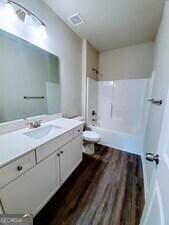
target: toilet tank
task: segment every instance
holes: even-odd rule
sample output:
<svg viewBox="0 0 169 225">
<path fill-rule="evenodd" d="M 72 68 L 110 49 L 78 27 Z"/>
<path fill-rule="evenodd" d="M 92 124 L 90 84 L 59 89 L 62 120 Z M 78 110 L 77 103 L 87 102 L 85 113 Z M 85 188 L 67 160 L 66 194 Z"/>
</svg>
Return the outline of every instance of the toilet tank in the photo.
<svg viewBox="0 0 169 225">
<path fill-rule="evenodd" d="M 80 116 L 76 116 L 78 117 L 73 117 L 72 119 L 79 121 L 85 121 L 84 117 Z"/>
<path fill-rule="evenodd" d="M 78 121 L 84 122 L 83 129 L 85 129 L 85 121 L 84 117 L 80 116 L 75 117 L 71 118 Z"/>
</svg>

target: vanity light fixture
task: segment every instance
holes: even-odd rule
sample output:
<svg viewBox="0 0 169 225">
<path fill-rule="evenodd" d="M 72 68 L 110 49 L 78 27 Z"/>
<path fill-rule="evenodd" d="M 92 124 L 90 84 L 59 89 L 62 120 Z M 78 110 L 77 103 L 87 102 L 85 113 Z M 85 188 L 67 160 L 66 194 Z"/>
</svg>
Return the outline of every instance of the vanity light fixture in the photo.
<svg viewBox="0 0 169 225">
<path fill-rule="evenodd" d="M 16 17 L 16 15 L 14 11 L 14 9 L 12 5 L 8 3 L 7 2 L 4 6 L 4 12 L 7 17 L 13 17 L 11 18 Z"/>
<path fill-rule="evenodd" d="M 1 12 L 6 19 L 6 20 L 10 20 L 8 19 L 12 20 L 16 18 L 16 14 L 14 10 L 13 5 L 9 4 L 8 2 L 4 0 L 0 0 L 0 2 Z"/>
<path fill-rule="evenodd" d="M 10 18 L 12 15 L 12 17 L 17 15 L 20 20 L 26 25 L 33 28 L 32 30 L 34 31 L 36 35 L 39 35 L 39 37 L 45 39 L 47 38 L 46 25 L 42 20 L 31 11 L 24 7 L 18 3 L 12 0 L 0 0 L 0 7 L 3 7 L 3 11 L 5 12 L 6 18 Z"/>
</svg>

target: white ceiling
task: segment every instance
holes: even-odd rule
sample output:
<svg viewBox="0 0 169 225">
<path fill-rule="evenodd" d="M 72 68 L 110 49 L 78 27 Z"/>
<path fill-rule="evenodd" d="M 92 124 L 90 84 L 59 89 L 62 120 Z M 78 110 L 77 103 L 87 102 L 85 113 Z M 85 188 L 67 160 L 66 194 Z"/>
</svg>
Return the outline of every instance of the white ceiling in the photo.
<svg viewBox="0 0 169 225">
<path fill-rule="evenodd" d="M 144 42 L 154 41 L 159 26 L 162 14 L 164 3 L 165 0 L 42 0 L 61 17 L 68 26 L 83 39 L 87 39 L 96 49 L 100 51 L 114 49 L 118 48 L 132 45 Z M 80 13 L 85 22 L 78 26 L 74 26 L 69 22 L 68 17 L 77 12 Z"/>
</svg>

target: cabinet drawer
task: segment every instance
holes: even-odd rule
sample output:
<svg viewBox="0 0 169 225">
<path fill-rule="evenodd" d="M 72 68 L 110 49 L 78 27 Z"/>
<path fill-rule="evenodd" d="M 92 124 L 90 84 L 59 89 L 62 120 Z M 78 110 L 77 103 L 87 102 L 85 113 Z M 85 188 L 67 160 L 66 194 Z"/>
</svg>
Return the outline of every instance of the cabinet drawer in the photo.
<svg viewBox="0 0 169 225">
<path fill-rule="evenodd" d="M 81 125 L 77 127 L 74 129 L 74 137 L 76 137 L 82 134 L 83 132 L 83 125 Z"/>
<path fill-rule="evenodd" d="M 56 138 L 41 146 L 36 149 L 37 161 L 38 162 L 39 162 L 50 155 L 54 152 L 58 150 L 61 147 L 67 143 L 71 140 L 73 139 L 73 131 L 74 130 L 70 131 L 58 137 L 56 137 Z"/>
<path fill-rule="evenodd" d="M 35 154 L 35 152 L 33 151 L 24 156 L 11 163 L 6 166 L 2 167 L 0 170 L 0 188 L 1 188 L 10 182 L 15 179 L 19 176 L 24 173 L 31 168 L 36 165 Z"/>
</svg>

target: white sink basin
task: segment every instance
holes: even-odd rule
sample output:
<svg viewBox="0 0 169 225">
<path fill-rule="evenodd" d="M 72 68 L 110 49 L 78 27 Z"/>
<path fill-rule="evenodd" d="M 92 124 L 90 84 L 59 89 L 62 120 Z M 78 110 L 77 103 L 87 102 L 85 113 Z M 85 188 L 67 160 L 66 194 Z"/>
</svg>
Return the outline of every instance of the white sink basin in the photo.
<svg viewBox="0 0 169 225">
<path fill-rule="evenodd" d="M 61 127 L 52 125 L 48 125 L 43 127 L 37 128 L 35 128 L 35 129 L 25 133 L 24 135 L 25 135 L 34 139 L 39 139 L 49 135 L 57 133 L 59 131 L 61 131 L 59 130 L 63 128 Z"/>
</svg>

